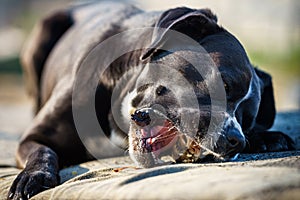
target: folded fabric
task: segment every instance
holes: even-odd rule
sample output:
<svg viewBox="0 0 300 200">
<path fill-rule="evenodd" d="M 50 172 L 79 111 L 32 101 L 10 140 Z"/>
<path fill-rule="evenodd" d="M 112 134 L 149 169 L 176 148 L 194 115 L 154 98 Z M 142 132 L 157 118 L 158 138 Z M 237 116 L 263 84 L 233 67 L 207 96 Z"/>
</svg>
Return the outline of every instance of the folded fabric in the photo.
<svg viewBox="0 0 300 200">
<path fill-rule="evenodd" d="M 201 164 L 179 164 L 163 166 L 147 169 L 136 168 L 129 157 L 119 157 L 89 162 L 67 168 L 60 171 L 60 175 L 62 184 L 54 188 L 43 192 L 31 198 L 36 200 L 45 199 L 135 199 L 293 199 L 297 199 L 300 195 L 300 151 L 296 151 L 291 154 L 288 152 L 260 154 L 242 154 L 237 162 Z M 19 170 L 14 168 L 0 168 L 0 199 L 5 199 L 8 189 Z"/>
</svg>

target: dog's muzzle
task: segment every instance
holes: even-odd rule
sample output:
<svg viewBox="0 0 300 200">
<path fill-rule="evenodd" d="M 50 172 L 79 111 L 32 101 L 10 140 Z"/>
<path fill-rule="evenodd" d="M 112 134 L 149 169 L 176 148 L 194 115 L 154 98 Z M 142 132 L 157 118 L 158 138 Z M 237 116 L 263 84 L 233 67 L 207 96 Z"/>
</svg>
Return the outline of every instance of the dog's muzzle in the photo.
<svg viewBox="0 0 300 200">
<path fill-rule="evenodd" d="M 225 118 L 224 124 L 220 134 L 219 134 L 217 139 L 216 142 L 215 151 L 221 154 L 224 158 L 229 159 L 233 157 L 244 149 L 246 145 L 246 141 L 240 125 L 236 119 L 235 117 L 230 117 L 230 116 Z"/>
<path fill-rule="evenodd" d="M 159 149 L 168 148 L 166 147 L 173 144 L 170 143 L 175 142 L 178 131 L 173 125 L 171 121 L 166 118 L 163 114 L 152 109 L 142 109 L 136 111 L 132 114 L 131 118 L 138 127 L 139 131 L 138 136 L 140 140 L 141 147 L 144 152 L 152 152 L 156 154 L 157 157 L 160 152 Z"/>
</svg>

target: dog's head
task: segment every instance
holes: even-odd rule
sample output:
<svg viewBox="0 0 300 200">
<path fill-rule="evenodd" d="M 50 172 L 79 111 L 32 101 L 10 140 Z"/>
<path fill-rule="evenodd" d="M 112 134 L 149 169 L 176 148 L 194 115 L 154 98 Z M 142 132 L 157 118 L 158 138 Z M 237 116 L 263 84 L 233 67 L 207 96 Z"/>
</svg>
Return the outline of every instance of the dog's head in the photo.
<svg viewBox="0 0 300 200">
<path fill-rule="evenodd" d="M 196 162 L 204 159 L 221 160 L 229 160 L 243 150 L 246 144 L 245 134 L 255 128 L 263 130 L 271 126 L 274 116 L 274 106 L 271 82 L 268 75 L 252 67 L 242 46 L 235 37 L 217 24 L 217 18 L 208 9 L 194 10 L 187 8 L 175 8 L 163 13 L 155 26 L 163 29 L 153 33 L 153 39 L 149 49 L 144 52 L 141 58 L 147 62 L 137 80 L 135 89 L 128 94 L 124 100 L 122 112 L 124 118 L 130 121 L 129 140 L 129 154 L 140 166 L 149 167 L 166 162 Z M 169 29 L 177 31 L 190 37 L 203 47 L 206 53 L 196 48 L 184 45 L 181 41 L 170 43 L 167 33 Z M 202 68 L 201 72 L 195 67 L 195 63 Z M 166 45 L 171 51 L 162 50 Z M 205 61 L 205 56 L 209 57 L 210 61 Z M 203 71 L 203 65 L 207 66 Z M 268 110 L 268 114 L 263 113 Z"/>
</svg>

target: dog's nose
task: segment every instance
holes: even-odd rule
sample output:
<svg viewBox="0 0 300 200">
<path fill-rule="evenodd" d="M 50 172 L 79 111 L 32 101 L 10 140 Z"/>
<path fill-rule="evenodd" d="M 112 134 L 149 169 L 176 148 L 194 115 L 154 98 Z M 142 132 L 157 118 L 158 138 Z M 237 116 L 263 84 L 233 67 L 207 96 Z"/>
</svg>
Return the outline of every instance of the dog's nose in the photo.
<svg viewBox="0 0 300 200">
<path fill-rule="evenodd" d="M 139 110 L 137 110 L 134 112 L 135 113 L 131 115 L 131 119 L 139 126 L 143 127 L 149 125 L 151 121 L 149 113 L 147 110 L 143 111 Z"/>
<path fill-rule="evenodd" d="M 226 137 L 228 145 L 228 151 L 232 152 L 233 151 L 237 153 L 241 151 L 245 148 L 245 139 L 241 132 L 237 129 L 236 128 L 232 128 L 228 130 L 226 134 Z"/>
</svg>

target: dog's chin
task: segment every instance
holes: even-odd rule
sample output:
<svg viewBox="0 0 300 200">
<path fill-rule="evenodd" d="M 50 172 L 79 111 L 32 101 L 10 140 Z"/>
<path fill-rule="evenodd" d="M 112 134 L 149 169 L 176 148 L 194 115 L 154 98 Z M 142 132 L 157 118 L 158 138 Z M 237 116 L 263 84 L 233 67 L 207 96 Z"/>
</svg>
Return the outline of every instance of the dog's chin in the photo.
<svg viewBox="0 0 300 200">
<path fill-rule="evenodd" d="M 236 159 L 237 155 L 224 155 L 217 153 L 202 145 L 195 139 L 179 131 L 179 129 L 175 127 L 173 123 L 166 119 L 163 125 L 159 125 L 150 127 L 140 127 L 133 123 L 131 123 L 129 134 L 129 152 L 130 156 L 135 162 L 138 165 L 145 168 L 175 163 L 216 162 L 231 161 Z"/>
</svg>

